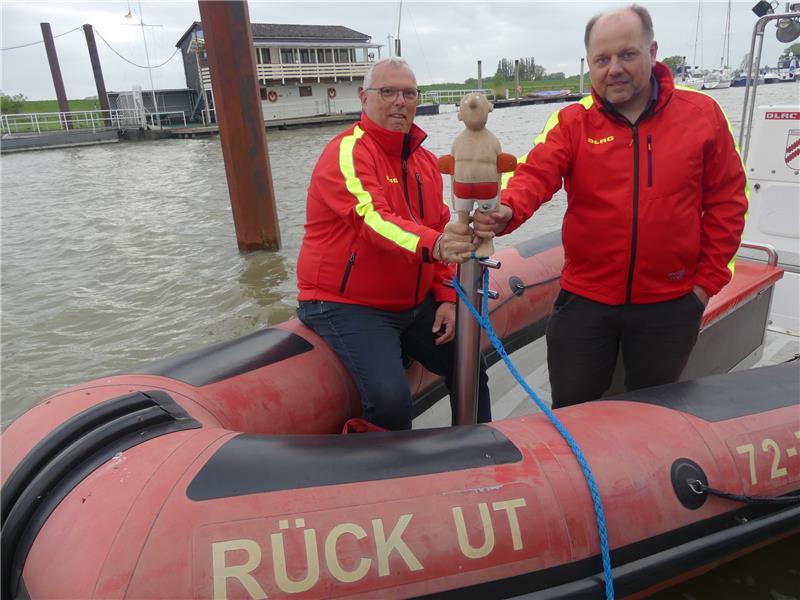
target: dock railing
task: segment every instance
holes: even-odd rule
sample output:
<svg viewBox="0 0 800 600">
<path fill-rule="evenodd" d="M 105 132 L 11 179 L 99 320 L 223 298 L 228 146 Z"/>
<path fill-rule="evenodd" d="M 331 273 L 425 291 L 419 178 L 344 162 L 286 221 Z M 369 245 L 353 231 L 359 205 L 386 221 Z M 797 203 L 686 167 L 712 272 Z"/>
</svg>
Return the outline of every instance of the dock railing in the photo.
<svg viewBox="0 0 800 600">
<path fill-rule="evenodd" d="M 483 88 L 485 89 L 468 89 L 460 90 L 456 89 L 428 90 L 422 91 L 419 96 L 419 104 L 426 104 L 431 103 L 436 104 L 448 104 L 453 103 L 457 104 L 466 94 L 473 93 L 479 93 L 483 94 L 491 101 L 495 100 L 495 93 L 493 89 Z"/>
<path fill-rule="evenodd" d="M 3 135 L 22 134 L 37 134 L 58 131 L 98 131 L 145 127 L 158 127 L 165 121 L 178 117 L 186 127 L 186 120 L 185 111 L 164 111 L 155 113 L 145 112 L 135 109 L 114 109 L 110 110 L 76 111 L 64 112 L 11 114 L 0 115 L 0 131 Z"/>
</svg>

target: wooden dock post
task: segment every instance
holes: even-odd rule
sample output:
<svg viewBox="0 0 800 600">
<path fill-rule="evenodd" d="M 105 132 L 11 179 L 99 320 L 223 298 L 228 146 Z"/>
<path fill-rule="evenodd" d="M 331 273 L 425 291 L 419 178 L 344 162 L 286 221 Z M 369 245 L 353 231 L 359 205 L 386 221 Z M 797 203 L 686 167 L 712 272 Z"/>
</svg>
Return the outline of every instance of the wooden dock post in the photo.
<svg viewBox="0 0 800 600">
<path fill-rule="evenodd" d="M 104 111 L 104 120 L 107 126 L 111 126 L 111 120 L 109 110 L 109 104 L 107 95 L 101 66 L 98 55 L 97 48 L 92 26 L 89 24 L 84 24 L 83 28 L 85 35 L 89 54 L 97 91 L 100 110 Z"/>
<path fill-rule="evenodd" d="M 44 43 L 57 98 L 60 113 L 69 113 L 69 106 L 59 65 L 58 58 L 50 25 L 49 23 L 40 23 Z M 69 129 L 69 122 L 65 119 L 64 125 L 65 129 Z"/>
<path fill-rule="evenodd" d="M 212 85 L 215 113 L 219 129 L 238 246 L 243 251 L 280 249 L 280 235 L 259 90 L 257 86 L 256 68 L 248 7 L 246 0 L 198 0 Z"/>
</svg>

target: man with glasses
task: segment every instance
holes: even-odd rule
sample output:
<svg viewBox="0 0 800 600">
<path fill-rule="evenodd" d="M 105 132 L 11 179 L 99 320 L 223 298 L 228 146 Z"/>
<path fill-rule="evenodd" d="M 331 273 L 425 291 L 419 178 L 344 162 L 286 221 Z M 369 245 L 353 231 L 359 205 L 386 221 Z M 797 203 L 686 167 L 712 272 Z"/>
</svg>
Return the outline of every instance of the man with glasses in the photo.
<svg viewBox="0 0 800 600">
<path fill-rule="evenodd" d="M 380 60 L 368 70 L 360 95 L 362 114 L 360 121 L 334 138 L 323 151 L 314 170 L 308 192 L 305 232 L 298 260 L 299 318 L 326 341 L 350 372 L 359 391 L 364 419 L 387 429 L 411 429 L 412 401 L 404 366 L 404 355 L 417 360 L 430 371 L 445 377 L 448 389 L 452 390 L 455 324 L 455 291 L 443 284 L 455 274 L 449 263 L 472 253 L 477 248 L 467 227 L 449 223 L 450 211 L 442 196 L 442 181 L 435 156 L 421 145 L 427 135 L 414 123 L 418 93 L 414 73 L 403 59 L 396 57 Z M 482 363 L 479 379 L 479 422 L 491 421 L 487 376 Z"/>
</svg>

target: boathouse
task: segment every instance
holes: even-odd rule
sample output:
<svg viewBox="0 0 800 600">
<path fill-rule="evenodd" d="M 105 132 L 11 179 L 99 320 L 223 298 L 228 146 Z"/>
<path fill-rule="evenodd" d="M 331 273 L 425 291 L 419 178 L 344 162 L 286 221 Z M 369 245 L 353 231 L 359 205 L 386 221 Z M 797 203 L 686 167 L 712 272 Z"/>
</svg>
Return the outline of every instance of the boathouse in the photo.
<svg viewBox="0 0 800 600">
<path fill-rule="evenodd" d="M 380 58 L 380 45 L 372 43 L 370 36 L 339 25 L 309 25 L 252 23 L 251 27 L 256 61 L 257 75 L 265 121 L 302 118 L 320 115 L 360 112 L 359 94 L 369 64 Z M 175 45 L 181 49 L 187 86 L 197 92 L 193 116 L 204 114 L 206 122 L 213 120 L 214 101 L 201 22 L 194 22 Z"/>
</svg>

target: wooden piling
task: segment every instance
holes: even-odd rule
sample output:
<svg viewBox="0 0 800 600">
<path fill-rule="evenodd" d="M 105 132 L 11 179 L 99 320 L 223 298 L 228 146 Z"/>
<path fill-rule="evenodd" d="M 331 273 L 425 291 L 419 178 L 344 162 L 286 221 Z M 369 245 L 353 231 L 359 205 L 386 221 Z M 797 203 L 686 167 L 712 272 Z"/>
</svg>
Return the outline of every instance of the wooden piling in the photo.
<svg viewBox="0 0 800 600">
<path fill-rule="evenodd" d="M 83 28 L 85 35 L 98 96 L 99 106 L 102 111 L 110 111 L 109 104 L 98 54 L 92 26 L 89 24 L 84 24 Z M 104 121 L 109 127 L 112 123 L 108 112 L 104 112 Z"/>
<path fill-rule="evenodd" d="M 198 0 L 212 85 L 215 113 L 219 129 L 238 246 L 243 251 L 280 249 L 280 235 L 260 95 L 257 83 L 255 57 L 247 2 L 243 0 Z"/>
<path fill-rule="evenodd" d="M 69 112 L 69 106 L 59 65 L 58 58 L 50 25 L 49 23 L 40 23 L 44 43 L 57 98 L 60 112 L 65 113 Z M 69 128 L 69 124 L 65 121 L 64 125 L 66 130 Z"/>
</svg>

